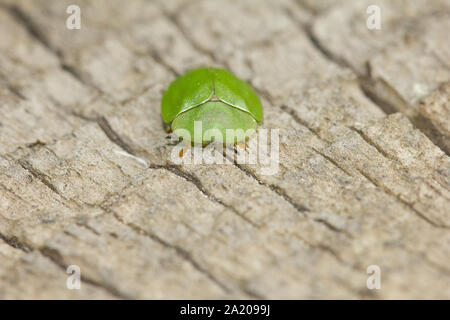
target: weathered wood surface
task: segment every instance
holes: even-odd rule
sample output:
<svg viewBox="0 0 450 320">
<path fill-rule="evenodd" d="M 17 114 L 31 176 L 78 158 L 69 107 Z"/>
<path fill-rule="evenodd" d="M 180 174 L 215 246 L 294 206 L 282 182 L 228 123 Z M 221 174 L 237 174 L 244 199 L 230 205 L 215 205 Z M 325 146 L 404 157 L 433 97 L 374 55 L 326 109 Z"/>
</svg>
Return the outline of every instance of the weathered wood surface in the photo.
<svg viewBox="0 0 450 320">
<path fill-rule="evenodd" d="M 69 30 L 65 28 L 66 8 L 72 1 L 2 0 L 0 12 L 0 298 L 450 298 L 450 127 L 450 41 L 448 36 L 450 11 L 449 1 L 313 1 L 307 0 L 179 1 L 77 1 L 82 13 L 82 30 Z M 280 172 L 272 176 L 261 175 L 258 167 L 242 165 L 171 165 L 168 155 L 172 147 L 167 141 L 160 117 L 160 101 L 163 90 L 179 74 L 203 64 L 226 67 L 253 84 L 262 96 L 266 114 L 264 127 L 281 129 Z M 382 30 L 366 29 L 366 7 L 373 3 L 382 7 Z M 66 267 L 70 265 L 81 266 L 82 290 L 66 289 Z M 378 265 L 381 269 L 381 290 L 366 289 L 367 266 Z M 126 154 L 133 154 L 146 161 L 137 161 Z"/>
</svg>

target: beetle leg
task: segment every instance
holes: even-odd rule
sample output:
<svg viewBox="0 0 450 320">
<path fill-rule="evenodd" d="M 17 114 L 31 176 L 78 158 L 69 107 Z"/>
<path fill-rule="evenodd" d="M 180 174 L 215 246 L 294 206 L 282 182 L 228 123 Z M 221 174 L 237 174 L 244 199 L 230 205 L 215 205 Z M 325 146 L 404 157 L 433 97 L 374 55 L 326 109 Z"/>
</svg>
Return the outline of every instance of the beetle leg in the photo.
<svg viewBox="0 0 450 320">
<path fill-rule="evenodd" d="M 202 147 L 204 148 L 208 146 L 212 143 L 214 143 L 213 139 L 212 141 L 207 141 L 202 143 Z"/>
<path fill-rule="evenodd" d="M 165 138 L 169 140 L 169 145 L 175 145 L 182 140 L 182 138 L 177 136 L 174 134 L 170 134 Z"/>
<path fill-rule="evenodd" d="M 247 149 L 247 144 L 244 142 L 239 142 L 235 144 L 235 147 L 239 147 L 239 148 L 244 150 L 245 152 Z"/>
<path fill-rule="evenodd" d="M 186 146 L 182 148 L 179 153 L 179 158 L 183 158 L 185 154 L 186 154 L 190 147 L 188 146 Z"/>
</svg>

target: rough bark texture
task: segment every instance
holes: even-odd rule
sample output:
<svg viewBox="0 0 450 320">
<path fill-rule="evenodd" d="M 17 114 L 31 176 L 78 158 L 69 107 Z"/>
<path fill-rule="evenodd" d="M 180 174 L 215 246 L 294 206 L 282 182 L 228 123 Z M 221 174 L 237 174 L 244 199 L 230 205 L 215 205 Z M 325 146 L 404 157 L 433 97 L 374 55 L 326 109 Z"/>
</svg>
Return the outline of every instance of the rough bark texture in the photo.
<svg viewBox="0 0 450 320">
<path fill-rule="evenodd" d="M 240 1 L 184 0 L 171 1 L 117 0 L 77 1 L 82 13 L 82 30 L 68 30 L 65 26 L 69 1 L 1 0 L 0 13 L 0 298 L 450 298 L 450 127 L 450 40 L 448 36 L 450 10 L 449 1 L 371 1 L 249 0 Z M 162 92 L 175 77 L 192 68 L 205 65 L 224 66 L 251 83 L 262 96 L 265 113 L 264 128 L 280 128 L 280 171 L 272 176 L 262 174 L 256 165 L 173 165 L 168 158 L 173 146 L 167 142 L 159 111 Z M 381 5 L 382 30 L 366 29 L 366 7 L 371 4 Z M 66 267 L 74 264 L 81 268 L 82 290 L 66 289 Z M 381 290 L 368 290 L 366 267 L 377 264 L 381 269 Z"/>
</svg>

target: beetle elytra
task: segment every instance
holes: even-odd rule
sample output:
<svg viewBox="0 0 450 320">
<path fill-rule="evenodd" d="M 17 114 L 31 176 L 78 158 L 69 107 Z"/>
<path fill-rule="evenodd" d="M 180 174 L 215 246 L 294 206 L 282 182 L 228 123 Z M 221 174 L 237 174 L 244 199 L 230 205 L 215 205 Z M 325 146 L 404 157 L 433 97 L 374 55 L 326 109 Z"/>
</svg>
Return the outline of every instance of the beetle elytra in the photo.
<svg viewBox="0 0 450 320">
<path fill-rule="evenodd" d="M 231 73 L 223 69 L 215 68 L 199 68 L 191 71 L 173 81 L 164 95 L 162 101 L 162 116 L 164 121 L 170 125 L 172 131 L 185 140 L 204 145 L 212 141 L 239 143 L 246 140 L 248 136 L 247 132 L 255 131 L 259 122 L 263 121 L 263 111 L 261 102 L 258 96 L 251 86 Z M 200 132 L 195 132 L 196 126 L 200 121 L 201 125 Z M 230 132 L 234 134 L 230 138 Z"/>
</svg>

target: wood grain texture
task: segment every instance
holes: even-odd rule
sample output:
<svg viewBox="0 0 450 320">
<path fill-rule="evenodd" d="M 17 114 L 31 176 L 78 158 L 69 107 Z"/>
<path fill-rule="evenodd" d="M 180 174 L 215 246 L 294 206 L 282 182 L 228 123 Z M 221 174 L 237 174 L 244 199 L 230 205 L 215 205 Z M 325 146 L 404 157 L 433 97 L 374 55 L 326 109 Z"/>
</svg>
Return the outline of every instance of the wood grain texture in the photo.
<svg viewBox="0 0 450 320">
<path fill-rule="evenodd" d="M 95 299 L 188 298 L 194 299 L 229 298 L 354 298 L 450 298 L 450 199 L 449 116 L 450 47 L 447 33 L 450 11 L 447 1 L 404 1 L 372 1 L 246 0 L 242 1 L 184 0 L 171 1 L 117 0 L 78 1 L 82 14 L 82 30 L 69 30 L 65 27 L 67 0 L 0 1 L 0 263 L 0 299 L 79 298 Z M 167 141 L 160 113 L 160 98 L 170 82 L 185 71 L 205 65 L 224 67 L 250 82 L 262 97 L 265 113 L 264 128 L 280 129 L 280 171 L 274 175 L 262 175 L 259 165 L 173 165 L 169 156 L 173 146 Z M 382 6 L 382 30 L 366 29 L 368 3 Z M 82 290 L 66 289 L 66 267 L 78 264 L 82 273 Z M 381 290 L 368 290 L 366 267 L 377 264 L 381 269 Z"/>
</svg>

